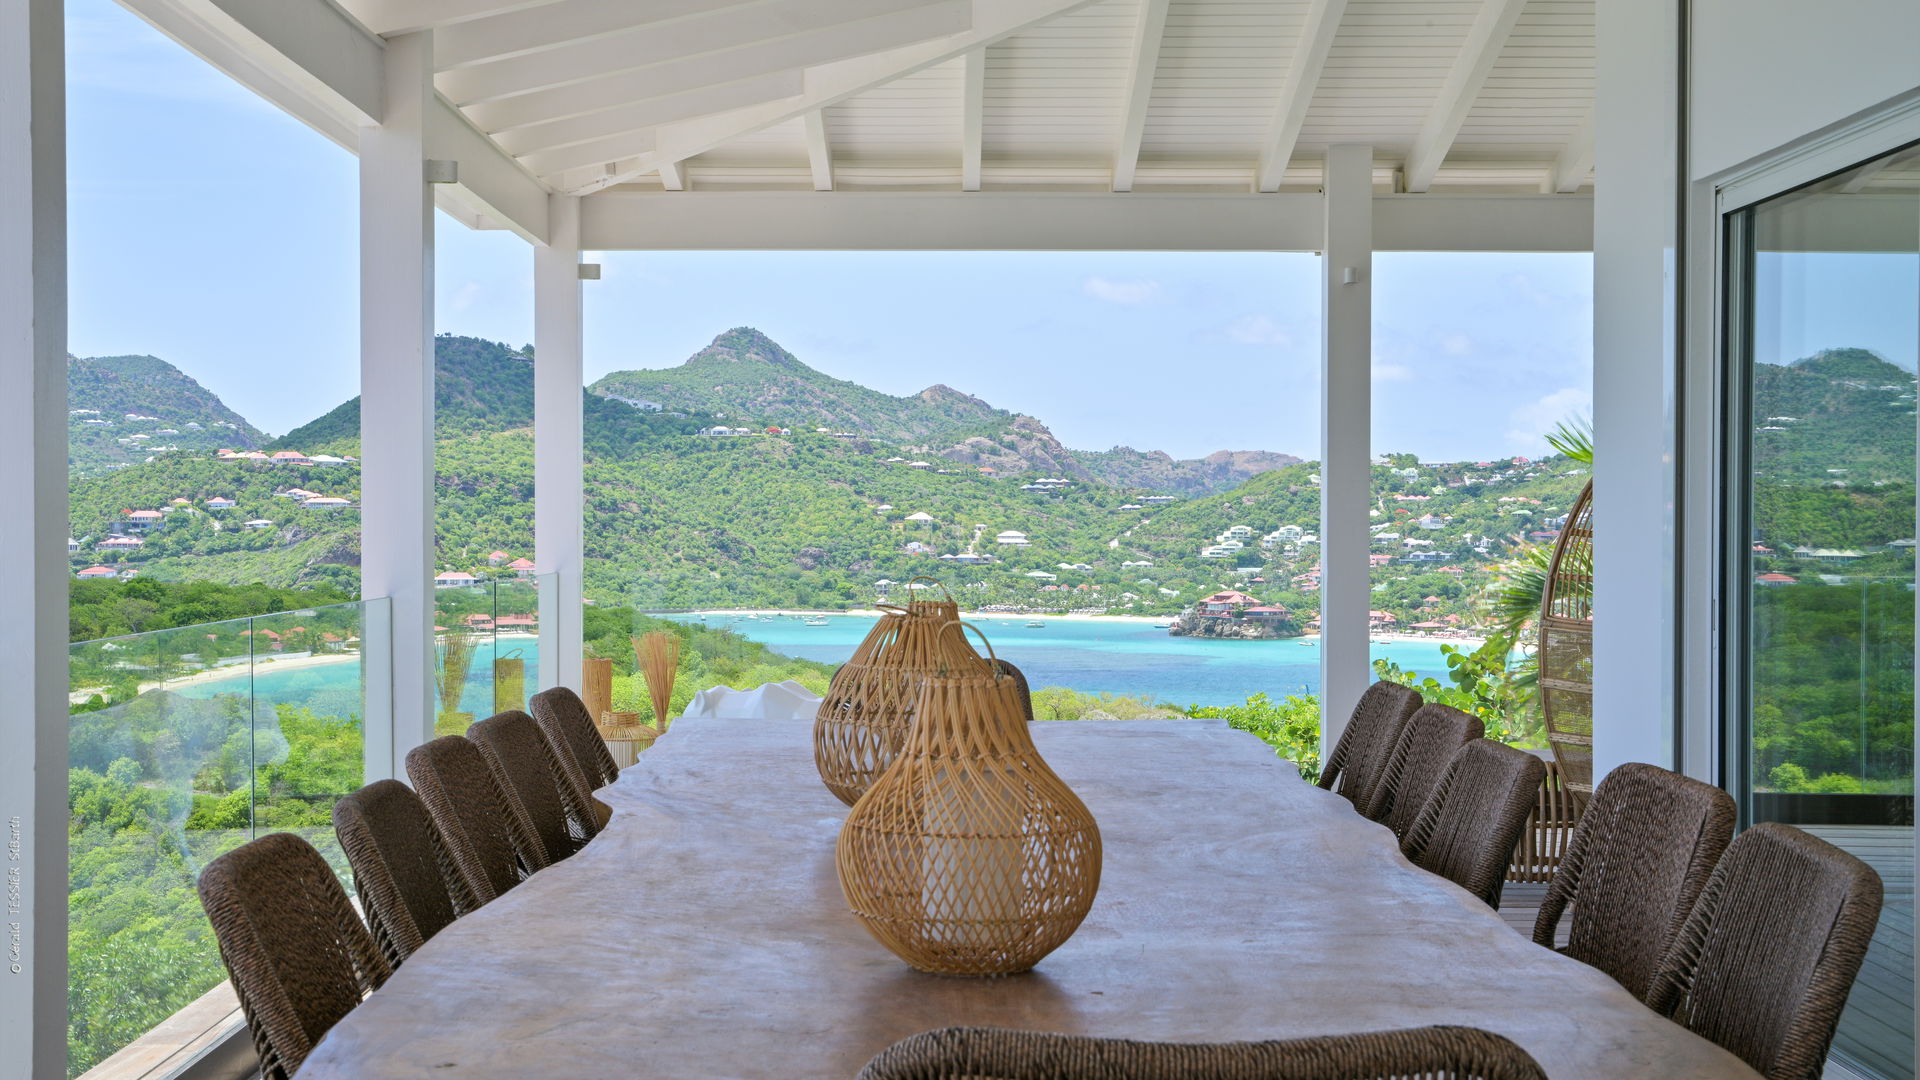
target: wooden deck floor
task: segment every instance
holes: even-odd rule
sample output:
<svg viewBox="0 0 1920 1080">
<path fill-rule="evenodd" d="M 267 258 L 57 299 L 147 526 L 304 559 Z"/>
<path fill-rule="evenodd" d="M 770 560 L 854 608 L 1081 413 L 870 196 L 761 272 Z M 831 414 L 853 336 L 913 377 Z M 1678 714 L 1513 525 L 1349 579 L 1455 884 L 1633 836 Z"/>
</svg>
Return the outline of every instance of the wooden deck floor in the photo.
<svg viewBox="0 0 1920 1080">
<path fill-rule="evenodd" d="M 1886 898 L 1876 935 L 1850 997 L 1833 1048 L 1834 1056 L 1854 1074 L 1884 1079 L 1914 1077 L 1914 831 L 1912 827 L 1871 827 L 1807 826 L 1806 830 L 1853 853 L 1881 873 Z M 1533 883 L 1509 883 L 1504 887 L 1500 914 L 1517 932 L 1530 936 L 1546 885 Z M 1847 1075 L 1830 1068 L 1828 1076 Z M 1562 944 L 1567 923 L 1562 919 Z"/>
</svg>

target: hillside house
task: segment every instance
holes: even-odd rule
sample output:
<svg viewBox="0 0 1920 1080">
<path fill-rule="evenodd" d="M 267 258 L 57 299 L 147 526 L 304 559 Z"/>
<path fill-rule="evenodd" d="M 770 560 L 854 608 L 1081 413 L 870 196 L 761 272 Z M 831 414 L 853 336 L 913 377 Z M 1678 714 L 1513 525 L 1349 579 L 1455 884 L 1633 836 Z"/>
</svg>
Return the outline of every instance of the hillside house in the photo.
<svg viewBox="0 0 1920 1080">
<path fill-rule="evenodd" d="M 301 452 L 288 450 L 274 452 L 270 458 L 272 463 L 278 465 L 303 465 L 312 463 L 311 459 Z"/>
<path fill-rule="evenodd" d="M 530 560 L 523 557 L 515 559 L 508 563 L 506 568 L 514 572 L 516 576 L 523 579 L 531 577 L 536 565 Z"/>
<path fill-rule="evenodd" d="M 317 496 L 301 501 L 301 507 L 307 509 L 338 509 L 349 508 L 353 505 L 351 501 L 345 498 L 325 496 Z"/>
<path fill-rule="evenodd" d="M 316 466 L 341 466 L 354 463 L 355 459 L 348 457 L 341 457 L 325 454 L 317 454 L 311 456 L 309 463 Z"/>
<path fill-rule="evenodd" d="M 163 513 L 159 511 L 147 510 L 134 510 L 126 513 L 128 527 L 142 531 L 147 530 L 161 523 L 164 519 Z"/>
<path fill-rule="evenodd" d="M 235 500 L 224 497 L 212 497 L 205 501 L 206 508 L 210 510 L 221 510 L 234 508 L 237 504 Z"/>
<path fill-rule="evenodd" d="M 98 544 L 97 548 L 107 550 L 127 550 L 139 548 L 144 543 L 140 538 L 123 535 L 115 535 L 107 538 Z"/>
<path fill-rule="evenodd" d="M 488 557 L 488 565 L 495 568 L 500 567 L 511 559 L 510 555 L 503 551 L 497 550 L 490 553 Z"/>
<path fill-rule="evenodd" d="M 108 566 L 96 565 L 78 571 L 75 576 L 79 579 L 88 580 L 111 578 L 116 577 L 119 572 Z"/>
<path fill-rule="evenodd" d="M 243 523 L 243 528 L 251 530 L 264 530 L 273 528 L 275 524 L 271 519 L 252 519 Z"/>
<path fill-rule="evenodd" d="M 1213 618 L 1230 617 L 1243 610 L 1261 603 L 1258 599 L 1246 593 L 1234 590 L 1224 590 L 1212 594 L 1199 600 L 1196 604 L 1194 611 L 1196 615 Z"/>
<path fill-rule="evenodd" d="M 446 571 L 436 575 L 434 581 L 435 587 L 453 587 L 468 586 L 478 584 L 480 580 L 473 574 L 462 571 Z"/>
<path fill-rule="evenodd" d="M 996 544 L 1011 546 L 1027 546 L 1030 542 L 1026 533 L 1016 530 L 1005 530 L 998 533 L 995 538 Z"/>
</svg>

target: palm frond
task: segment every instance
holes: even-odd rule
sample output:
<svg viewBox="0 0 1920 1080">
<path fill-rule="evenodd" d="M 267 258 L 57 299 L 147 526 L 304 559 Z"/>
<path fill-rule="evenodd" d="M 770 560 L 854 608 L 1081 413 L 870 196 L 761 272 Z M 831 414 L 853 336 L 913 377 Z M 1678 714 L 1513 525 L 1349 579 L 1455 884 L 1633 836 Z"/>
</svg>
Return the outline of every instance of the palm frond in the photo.
<svg viewBox="0 0 1920 1080">
<path fill-rule="evenodd" d="M 1557 424 L 1555 430 L 1544 437 L 1555 451 L 1571 459 L 1589 466 L 1593 465 L 1593 430 L 1590 418 L 1583 416 L 1575 416 Z"/>
</svg>

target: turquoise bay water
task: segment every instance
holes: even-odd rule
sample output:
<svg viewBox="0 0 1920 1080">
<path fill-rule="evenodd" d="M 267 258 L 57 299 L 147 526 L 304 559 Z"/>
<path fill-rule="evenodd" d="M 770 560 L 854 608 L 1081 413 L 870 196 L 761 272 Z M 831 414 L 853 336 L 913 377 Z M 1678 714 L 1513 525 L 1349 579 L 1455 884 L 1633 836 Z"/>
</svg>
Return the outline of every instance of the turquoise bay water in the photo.
<svg viewBox="0 0 1920 1080">
<path fill-rule="evenodd" d="M 1052 619 L 1042 628 L 1027 628 L 1025 619 L 992 617 L 972 621 L 999 655 L 1020 666 L 1034 688 L 1049 686 L 1150 697 L 1182 706 L 1234 704 L 1259 691 L 1278 696 L 1318 692 L 1320 651 L 1316 640 L 1226 641 L 1174 637 L 1145 623 Z M 844 662 L 874 623 L 871 617 L 830 616 L 825 626 L 809 626 L 795 617 L 708 616 L 704 626 L 729 629 L 789 656 L 832 663 Z M 358 711 L 359 664 L 349 663 L 276 671 L 271 663 L 259 665 L 251 677 L 253 692 L 263 700 L 310 704 L 334 715 Z M 462 710 L 482 717 L 493 712 L 493 645 L 479 647 L 462 696 Z M 1391 658 L 1406 668 L 1435 676 L 1444 671 L 1439 642 L 1375 643 L 1372 658 Z M 539 656 L 535 641 L 511 638 L 498 644 L 500 656 L 518 655 L 527 661 L 529 687 L 536 685 Z M 180 692 L 198 698 L 248 689 L 248 675 L 184 686 Z M 332 706 L 351 695 L 352 708 L 319 708 L 319 701 Z M 695 616 L 675 616 L 686 622 L 701 622 Z"/>
</svg>

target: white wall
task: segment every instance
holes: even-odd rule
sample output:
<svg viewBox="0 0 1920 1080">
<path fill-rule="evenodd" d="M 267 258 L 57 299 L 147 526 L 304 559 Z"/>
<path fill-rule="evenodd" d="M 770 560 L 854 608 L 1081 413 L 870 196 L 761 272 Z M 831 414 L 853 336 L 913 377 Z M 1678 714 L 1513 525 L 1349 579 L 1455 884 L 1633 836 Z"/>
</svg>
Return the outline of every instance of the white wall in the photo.
<svg viewBox="0 0 1920 1080">
<path fill-rule="evenodd" d="M 1920 88 L 1920 3 L 1915 0 L 1841 0 L 1817 4 L 1804 0 L 1692 0 L 1690 64 L 1691 122 L 1690 171 L 1694 179 L 1711 176 Z"/>
</svg>

